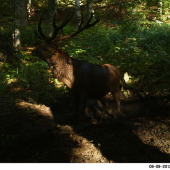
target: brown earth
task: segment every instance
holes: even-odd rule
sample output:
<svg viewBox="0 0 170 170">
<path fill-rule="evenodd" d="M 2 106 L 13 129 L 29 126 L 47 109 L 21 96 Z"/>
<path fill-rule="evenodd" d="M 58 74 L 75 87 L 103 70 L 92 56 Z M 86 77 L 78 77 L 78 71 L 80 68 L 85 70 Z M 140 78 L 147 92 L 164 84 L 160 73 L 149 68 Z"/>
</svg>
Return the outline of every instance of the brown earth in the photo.
<svg viewBox="0 0 170 170">
<path fill-rule="evenodd" d="M 28 96 L 25 90 L 19 87 L 10 90 L 4 95 L 0 97 L 0 163 L 7 162 L 30 162 L 47 163 L 51 162 L 56 163 L 70 162 L 95 163 L 105 162 L 118 163 L 152 163 L 157 162 L 170 163 L 170 157 L 170 96 L 156 97 L 149 96 L 144 98 L 138 99 L 121 96 L 121 105 L 122 117 L 118 119 L 114 118 L 115 105 L 110 96 L 108 97 L 109 107 L 108 112 L 103 118 L 101 122 L 97 123 L 101 115 L 101 111 L 100 104 L 93 100 L 89 100 L 86 110 L 86 116 L 80 116 L 79 123 L 75 126 L 72 122 L 72 109 L 70 103 L 70 97 L 67 95 L 57 98 L 57 102 L 50 101 L 39 104 L 36 103 L 27 98 L 21 100 L 21 96 Z"/>
</svg>

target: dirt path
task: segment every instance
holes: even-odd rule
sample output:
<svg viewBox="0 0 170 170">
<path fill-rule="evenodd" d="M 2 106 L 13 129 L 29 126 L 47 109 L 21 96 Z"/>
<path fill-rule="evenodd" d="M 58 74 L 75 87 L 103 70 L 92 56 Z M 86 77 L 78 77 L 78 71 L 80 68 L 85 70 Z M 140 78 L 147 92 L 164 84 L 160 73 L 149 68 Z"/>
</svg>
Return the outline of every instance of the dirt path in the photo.
<svg viewBox="0 0 170 170">
<path fill-rule="evenodd" d="M 8 95 L 0 98 L 0 162 L 67 162 L 92 162 L 96 163 L 101 162 L 126 163 L 170 162 L 170 118 L 169 114 L 170 106 L 169 102 L 170 96 L 166 96 L 161 98 L 155 98 L 149 97 L 142 100 L 132 100 L 121 99 L 121 108 L 122 112 L 126 117 L 119 119 L 114 119 L 114 103 L 111 101 L 109 102 L 110 108 L 101 123 L 96 123 L 101 113 L 99 108 L 94 101 L 89 101 L 89 107 L 86 110 L 86 117 L 85 121 L 81 121 L 76 125 L 72 124 L 71 119 L 72 114 L 71 113 L 70 98 L 66 97 L 60 98 L 57 103 L 53 103 L 41 105 L 34 104 L 24 100 L 14 100 L 13 96 Z"/>
</svg>

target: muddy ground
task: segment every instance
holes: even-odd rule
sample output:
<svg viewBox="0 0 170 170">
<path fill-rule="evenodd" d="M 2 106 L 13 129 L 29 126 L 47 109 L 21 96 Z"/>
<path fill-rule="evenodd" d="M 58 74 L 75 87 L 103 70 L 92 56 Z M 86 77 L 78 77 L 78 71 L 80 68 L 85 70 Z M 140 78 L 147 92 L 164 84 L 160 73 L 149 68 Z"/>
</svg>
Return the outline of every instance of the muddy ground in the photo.
<svg viewBox="0 0 170 170">
<path fill-rule="evenodd" d="M 157 162 L 170 163 L 170 96 L 159 96 L 155 97 L 148 95 L 144 98 L 124 97 L 126 96 L 121 95 L 121 109 L 122 117 L 116 120 L 115 111 L 115 105 L 110 95 L 108 98 L 109 107 L 108 108 L 108 112 L 99 124 L 98 121 L 100 119 L 102 107 L 97 101 L 89 100 L 87 105 L 85 117 L 81 115 L 77 125 L 74 125 L 72 121 L 72 108 L 70 104 L 70 98 L 68 95 L 57 98 L 57 102 L 49 101 L 40 104 L 19 98 L 26 92 L 21 89 L 13 89 L 13 92 L 0 97 L 0 163 L 13 162 L 17 163 L 22 162 L 31 163 L 69 163 L 73 162 L 88 163 L 95 163 L 152 163 Z"/>
</svg>

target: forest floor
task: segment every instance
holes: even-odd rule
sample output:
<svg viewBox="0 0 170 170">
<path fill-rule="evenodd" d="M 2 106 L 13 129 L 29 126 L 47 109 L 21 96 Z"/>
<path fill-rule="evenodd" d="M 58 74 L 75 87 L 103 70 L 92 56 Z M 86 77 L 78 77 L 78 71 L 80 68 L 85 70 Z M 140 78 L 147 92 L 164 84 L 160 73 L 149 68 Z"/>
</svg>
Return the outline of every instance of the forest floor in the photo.
<svg viewBox="0 0 170 170">
<path fill-rule="evenodd" d="M 14 87 L 10 86 L 5 95 L 0 97 L 0 163 L 19 163 L 23 162 L 28 163 L 32 162 L 35 163 L 78 163 L 101 163 L 152 163 L 156 162 L 169 163 L 170 159 L 170 96 L 154 97 L 149 95 L 145 98 L 137 99 L 133 97 L 127 97 L 121 96 L 121 112 L 123 116 L 117 120 L 114 115 L 115 109 L 115 105 L 110 96 L 108 96 L 109 109 L 107 114 L 103 118 L 101 122 L 97 123 L 101 115 L 100 103 L 96 101 L 89 101 L 84 118 L 79 120 L 77 125 L 72 124 L 72 108 L 70 104 L 70 98 L 68 95 L 58 98 L 57 102 L 49 101 L 42 105 L 26 100 L 20 99 L 21 96 L 27 95 L 28 91 L 19 87 Z"/>
</svg>

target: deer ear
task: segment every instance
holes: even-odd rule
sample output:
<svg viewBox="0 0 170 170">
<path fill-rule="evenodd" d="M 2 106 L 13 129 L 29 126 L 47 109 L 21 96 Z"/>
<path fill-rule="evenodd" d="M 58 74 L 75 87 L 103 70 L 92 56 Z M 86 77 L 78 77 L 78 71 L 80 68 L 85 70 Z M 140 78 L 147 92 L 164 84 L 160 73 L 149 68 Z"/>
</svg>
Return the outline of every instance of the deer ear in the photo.
<svg viewBox="0 0 170 170">
<path fill-rule="evenodd" d="M 45 45 L 43 48 L 47 51 L 53 54 L 54 53 L 56 52 L 56 47 L 54 45 L 48 44 L 49 45 Z"/>
</svg>

